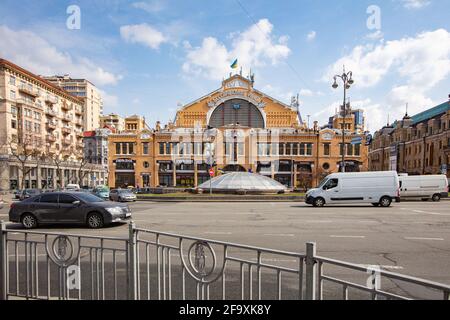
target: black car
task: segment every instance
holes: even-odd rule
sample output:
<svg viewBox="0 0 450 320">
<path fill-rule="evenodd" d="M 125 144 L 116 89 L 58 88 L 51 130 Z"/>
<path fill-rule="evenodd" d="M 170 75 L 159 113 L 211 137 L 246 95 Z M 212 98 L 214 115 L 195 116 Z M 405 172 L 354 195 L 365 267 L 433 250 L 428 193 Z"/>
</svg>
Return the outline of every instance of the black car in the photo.
<svg viewBox="0 0 450 320">
<path fill-rule="evenodd" d="M 12 203 L 9 212 L 9 220 L 12 222 L 21 222 L 26 229 L 35 228 L 41 224 L 54 223 L 77 223 L 84 224 L 91 228 L 99 228 L 112 223 L 127 220 L 131 218 L 131 210 L 127 205 L 106 201 L 89 193 L 81 192 L 48 192 L 32 197 L 16 203 Z"/>
<path fill-rule="evenodd" d="M 30 198 L 39 194 L 42 193 L 42 190 L 38 189 L 25 189 L 20 192 L 19 199 L 22 200 L 29 198 Z"/>
</svg>

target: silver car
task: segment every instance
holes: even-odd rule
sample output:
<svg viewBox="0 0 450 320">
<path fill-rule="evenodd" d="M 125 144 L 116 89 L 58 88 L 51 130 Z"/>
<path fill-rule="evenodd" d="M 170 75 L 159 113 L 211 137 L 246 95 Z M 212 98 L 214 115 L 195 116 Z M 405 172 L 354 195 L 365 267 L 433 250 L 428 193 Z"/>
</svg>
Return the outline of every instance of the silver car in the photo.
<svg viewBox="0 0 450 320">
<path fill-rule="evenodd" d="M 110 200 L 115 201 L 123 202 L 126 201 L 136 201 L 137 199 L 136 195 L 129 190 L 127 189 L 111 189 L 109 195 Z"/>
</svg>

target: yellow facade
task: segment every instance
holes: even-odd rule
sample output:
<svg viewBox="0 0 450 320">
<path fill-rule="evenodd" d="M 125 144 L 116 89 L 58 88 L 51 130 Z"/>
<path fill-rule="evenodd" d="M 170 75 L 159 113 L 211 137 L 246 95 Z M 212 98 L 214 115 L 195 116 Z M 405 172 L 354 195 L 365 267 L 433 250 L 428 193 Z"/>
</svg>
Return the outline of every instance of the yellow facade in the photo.
<svg viewBox="0 0 450 320">
<path fill-rule="evenodd" d="M 209 179 L 208 171 L 212 163 L 215 174 L 233 171 L 249 171 L 269 176 L 290 187 L 294 186 L 302 188 L 314 185 L 327 174 L 338 171 L 341 159 L 340 152 L 340 143 L 342 142 L 341 123 L 338 114 L 328 127 L 319 128 L 316 121 L 311 129 L 301 121 L 297 99 L 293 99 L 291 106 L 283 103 L 253 88 L 253 81 L 237 74 L 223 81 L 219 89 L 179 109 L 174 123 L 170 123 L 162 127 L 158 122 L 153 130 L 142 129 L 114 134 L 109 137 L 110 187 L 130 185 L 142 187 L 168 186 L 173 187 L 195 187 Z M 354 116 L 346 116 L 347 129 L 345 137 L 346 151 L 346 171 L 356 171 L 367 170 L 367 148 L 365 144 L 365 135 L 355 131 Z M 125 143 L 133 143 L 132 152 L 124 153 L 121 147 Z M 351 140 L 356 137 L 362 137 L 362 144 L 351 146 Z M 144 143 L 148 143 L 150 151 L 144 154 Z"/>
</svg>

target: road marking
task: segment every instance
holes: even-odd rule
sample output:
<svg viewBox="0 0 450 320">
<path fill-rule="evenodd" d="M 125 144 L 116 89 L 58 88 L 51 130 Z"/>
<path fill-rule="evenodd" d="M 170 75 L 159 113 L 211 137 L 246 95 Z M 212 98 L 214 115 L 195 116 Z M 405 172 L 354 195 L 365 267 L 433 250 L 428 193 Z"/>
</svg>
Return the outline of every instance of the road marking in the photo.
<svg viewBox="0 0 450 320">
<path fill-rule="evenodd" d="M 288 237 L 293 237 L 296 235 L 292 234 L 283 234 L 279 233 L 279 234 L 274 233 L 272 234 L 264 234 L 264 236 L 273 236 Z"/>
<path fill-rule="evenodd" d="M 438 241 L 442 241 L 445 239 L 441 238 L 434 238 L 418 237 L 404 237 L 404 239 L 409 240 L 421 240 Z"/>
<path fill-rule="evenodd" d="M 219 235 L 230 235 L 233 233 L 229 232 L 220 232 L 210 231 L 206 231 L 208 232 L 204 232 L 204 234 L 208 234 Z"/>
<path fill-rule="evenodd" d="M 334 221 L 328 220 L 305 220 L 306 223 L 331 223 Z"/>
<path fill-rule="evenodd" d="M 365 236 L 361 236 L 345 235 L 330 235 L 331 238 L 365 238 Z"/>
<path fill-rule="evenodd" d="M 440 213 L 430 212 L 419 210 L 413 210 L 413 212 L 426 214 L 433 215 L 449 216 L 450 216 L 450 214 Z"/>
</svg>

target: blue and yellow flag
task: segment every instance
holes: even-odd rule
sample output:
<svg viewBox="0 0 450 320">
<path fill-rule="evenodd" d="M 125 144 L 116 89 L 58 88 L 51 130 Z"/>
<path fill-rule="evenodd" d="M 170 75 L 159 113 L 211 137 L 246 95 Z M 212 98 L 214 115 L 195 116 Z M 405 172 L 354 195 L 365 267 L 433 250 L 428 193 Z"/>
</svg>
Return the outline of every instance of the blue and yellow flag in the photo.
<svg viewBox="0 0 450 320">
<path fill-rule="evenodd" d="M 238 67 L 238 59 L 236 59 L 231 65 L 230 67 L 233 69 L 237 69 Z"/>
</svg>

